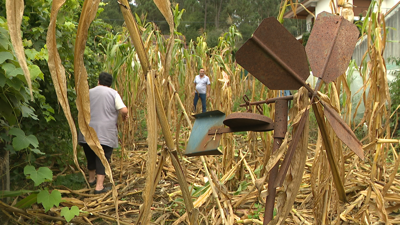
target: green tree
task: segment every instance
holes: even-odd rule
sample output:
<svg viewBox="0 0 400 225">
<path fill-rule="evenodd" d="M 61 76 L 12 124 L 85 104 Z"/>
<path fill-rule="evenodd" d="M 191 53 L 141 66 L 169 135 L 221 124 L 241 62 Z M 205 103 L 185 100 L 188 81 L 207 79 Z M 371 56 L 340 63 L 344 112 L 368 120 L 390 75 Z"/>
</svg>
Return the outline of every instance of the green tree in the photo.
<svg viewBox="0 0 400 225">
<path fill-rule="evenodd" d="M 112 29 L 112 31 L 114 34 L 122 31 L 122 27 L 124 23 L 124 19 L 122 13 L 120 9 L 120 6 L 116 0 L 102 0 L 102 2 L 100 6 L 105 10 L 99 14 L 98 18 L 111 25 Z M 134 5 L 130 5 L 131 9 L 135 8 L 135 6 Z"/>
<path fill-rule="evenodd" d="M 3 101 L 7 102 L 7 107 L 1 107 L 0 128 L 3 130 L 10 126 L 18 126 L 26 135 L 35 134 L 40 144 L 40 150 L 45 153 L 51 153 L 55 160 L 44 160 L 44 166 L 53 161 L 56 167 L 62 169 L 72 160 L 72 143 L 69 127 L 63 112 L 59 106 L 47 63 L 46 35 L 50 19 L 51 0 L 25 0 L 25 10 L 21 29 L 23 34 L 23 40 L 29 67 L 35 68 L 34 86 L 35 90 L 34 95 L 35 101 L 26 101 L 24 80 L 18 72 L 13 79 L 6 80 L 3 86 Z M 76 33 L 83 0 L 69 0 L 62 6 L 57 22 L 57 38 L 58 50 L 67 74 L 68 97 L 70 101 L 72 115 L 77 116 L 75 102 L 74 78 L 73 73 L 74 49 Z M 99 19 L 95 19 L 90 28 L 85 54 L 85 64 L 89 77 L 89 83 L 92 87 L 96 85 L 96 78 L 103 69 L 104 45 L 103 37 L 113 29 L 110 25 Z M 35 154 L 23 154 L 11 151 L 11 161 L 20 163 L 22 157 L 29 161 L 36 161 Z M 19 66 L 13 57 L 3 61 L 1 73 L 7 78 L 11 77 L 4 64 L 13 64 L 17 70 Z M 12 149 L 11 138 L 3 135 L 0 141 L 1 151 L 5 147 L 8 152 Z M 15 180 L 20 180 L 22 167 L 18 167 L 13 170 Z M 7 44 L 3 44 L 3 50 L 12 54 L 11 46 L 6 48 Z M 0 18 L 5 18 L 5 8 L 0 8 Z M 2 40 L 8 40 L 3 37 L 7 34 L 7 26 L 3 25 L 4 33 Z M 0 5 L 5 7 L 5 0 L 0 0 Z M 98 13 L 104 10 L 100 7 Z M 13 84 L 13 89 L 8 87 Z M 18 79 L 22 81 L 17 83 Z"/>
<path fill-rule="evenodd" d="M 137 14 L 141 19 L 142 21 L 146 20 L 150 22 L 154 22 L 156 24 L 163 34 L 168 34 L 169 32 L 169 27 L 164 17 L 158 9 L 154 2 L 153 1 L 143 0 L 135 0 L 136 6 L 132 8 L 133 12 Z"/>
<path fill-rule="evenodd" d="M 196 41 L 196 38 L 205 33 L 208 46 L 212 47 L 218 45 L 218 38 L 227 32 L 231 25 L 235 25 L 243 36 L 243 39 L 237 43 L 238 46 L 242 45 L 254 32 L 263 19 L 270 17 L 277 17 L 280 9 L 280 0 L 176 0 L 171 2 L 174 8 L 177 3 L 180 9 L 184 9 L 185 11 L 182 17 L 181 24 L 179 31 L 185 36 L 187 45 L 191 40 Z M 162 15 L 157 8 L 153 1 L 140 0 L 136 0 L 136 6 L 133 7 L 133 11 L 143 18 L 156 24 L 163 34 L 168 34 L 169 30 L 168 25 Z M 284 25 L 293 35 L 298 36 L 298 27 L 304 23 L 304 21 L 285 19 Z"/>
<path fill-rule="evenodd" d="M 21 130 L 22 126 L 22 120 L 26 119 L 35 120 L 39 120 L 30 100 L 30 96 L 26 81 L 20 66 L 13 51 L 9 35 L 7 23 L 5 18 L 0 15 L 0 106 L 0 162 L 0 181 L 2 190 L 9 190 L 10 186 L 9 163 L 9 158 L 10 152 L 14 155 L 23 150 L 27 150 L 28 156 L 33 152 L 43 154 L 38 148 L 38 141 L 34 132 L 25 132 Z M 44 98 L 39 89 L 39 81 L 43 79 L 43 74 L 38 67 L 32 63 L 34 57 L 40 57 L 41 53 L 36 52 L 31 47 L 32 43 L 25 40 L 28 67 L 31 74 L 33 93 L 34 97 L 38 104 L 42 106 L 42 109 L 47 108 L 47 112 L 51 111 L 51 107 L 44 101 Z"/>
<path fill-rule="evenodd" d="M 398 70 L 397 70 L 392 73 L 395 77 L 393 81 L 389 83 L 390 92 L 392 104 L 391 103 L 392 109 L 392 114 L 396 109 L 397 111 L 397 115 L 399 115 L 399 112 L 397 108 L 400 104 L 400 71 Z M 399 125 L 400 120 L 398 118 L 397 121 L 391 123 L 393 130 L 396 130 L 396 136 L 400 136 L 400 132 Z M 393 63 L 397 66 L 400 66 L 400 58 L 392 58 L 388 61 Z"/>
<path fill-rule="evenodd" d="M 231 1 L 227 8 L 226 12 L 229 14 L 233 24 L 237 26 L 243 37 L 243 41 L 246 41 L 252 35 L 263 19 L 270 17 L 277 17 L 279 12 L 280 0 L 244 0 L 239 0 L 237 1 Z"/>
</svg>

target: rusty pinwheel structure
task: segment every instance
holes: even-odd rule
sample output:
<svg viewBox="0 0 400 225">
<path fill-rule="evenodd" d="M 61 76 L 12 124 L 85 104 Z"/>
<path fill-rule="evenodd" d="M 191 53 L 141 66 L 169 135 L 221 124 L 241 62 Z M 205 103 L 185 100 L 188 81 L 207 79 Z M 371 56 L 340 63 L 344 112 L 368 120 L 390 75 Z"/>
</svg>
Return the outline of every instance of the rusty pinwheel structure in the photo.
<svg viewBox="0 0 400 225">
<path fill-rule="evenodd" d="M 348 146 L 355 154 L 364 160 L 364 154 L 362 146 L 350 128 L 331 105 L 320 97 L 318 92 L 323 83 L 330 83 L 346 72 L 348 66 L 358 38 L 359 32 L 356 26 L 342 17 L 325 12 L 321 12 L 318 16 L 305 49 L 275 18 L 267 18 L 259 26 L 252 36 L 239 50 L 236 55 L 237 62 L 271 90 L 298 90 L 303 87 L 309 92 L 310 100 L 322 136 L 326 137 L 325 117 L 340 140 Z M 260 112 L 261 104 L 275 103 L 275 121 L 263 115 L 248 112 L 244 113 L 239 112 L 226 115 L 218 110 L 195 115 L 196 120 L 184 155 L 193 156 L 222 154 L 218 149 L 219 143 L 223 133 L 243 131 L 274 131 L 273 152 L 279 149 L 287 132 L 288 102 L 294 96 L 286 96 L 255 102 L 249 102 L 245 95 L 245 103 L 240 106 L 256 106 Z M 309 115 L 309 106 L 302 115 L 282 163 L 278 161 L 269 172 L 268 191 L 265 208 L 264 225 L 268 224 L 273 218 L 273 213 L 276 195 L 276 188 L 282 185 L 301 135 L 304 130 L 305 122 Z M 346 197 L 343 184 L 340 178 L 337 166 L 333 158 L 332 145 L 330 138 L 323 138 L 323 141 L 334 180 L 341 201 L 346 202 Z M 314 89 L 305 83 L 310 74 L 310 67 L 313 75 L 319 80 Z"/>
</svg>

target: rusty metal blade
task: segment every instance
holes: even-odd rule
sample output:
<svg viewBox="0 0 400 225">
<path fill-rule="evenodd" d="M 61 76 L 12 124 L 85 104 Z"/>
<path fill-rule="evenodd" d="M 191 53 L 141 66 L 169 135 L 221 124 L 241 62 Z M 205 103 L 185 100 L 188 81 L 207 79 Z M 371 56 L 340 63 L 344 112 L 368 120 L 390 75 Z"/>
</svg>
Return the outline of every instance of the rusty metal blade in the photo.
<svg viewBox="0 0 400 225">
<path fill-rule="evenodd" d="M 239 128 L 246 127 L 250 129 L 252 126 L 256 127 L 260 125 L 266 125 L 271 124 L 273 123 L 272 119 L 269 118 L 263 115 L 252 113 L 233 113 L 229 115 L 228 115 L 223 122 L 225 125 L 233 129 L 237 129 Z"/>
<path fill-rule="evenodd" d="M 276 188 L 282 185 L 286 176 L 289 166 L 291 162 L 298 143 L 299 143 L 302 134 L 308 117 L 309 115 L 309 110 L 307 109 L 303 114 L 301 118 L 297 129 L 295 133 L 294 134 L 292 141 L 287 152 L 284 160 L 283 161 L 278 174 L 276 178 L 274 187 Z"/>
<path fill-rule="evenodd" d="M 271 17 L 263 20 L 250 39 L 240 48 L 236 54 L 236 61 L 244 68 L 270 89 L 275 90 L 296 90 L 305 85 L 304 82 L 310 74 L 305 51 L 303 46 L 273 17 Z"/>
<path fill-rule="evenodd" d="M 362 144 L 355 135 L 353 131 L 351 129 L 343 120 L 334 109 L 329 106 L 329 104 L 324 104 L 321 100 L 321 103 L 323 103 L 325 116 L 328 120 L 331 126 L 340 140 L 341 140 L 357 155 L 363 160 L 364 160 L 364 151 L 362 147 Z"/>
<path fill-rule="evenodd" d="M 322 79 L 326 84 L 334 80 L 346 71 L 347 69 L 357 41 L 358 40 L 359 32 L 356 26 L 342 17 L 340 16 L 325 12 L 321 12 L 317 17 L 305 49 L 314 76 Z"/>
<path fill-rule="evenodd" d="M 189 156 L 214 155 L 219 155 L 223 154 L 218 150 L 218 148 L 222 134 L 217 132 L 213 135 L 208 135 L 208 130 L 211 129 L 221 128 L 224 126 L 223 121 L 225 118 L 225 114 L 220 111 L 216 110 L 198 114 L 194 116 L 196 119 L 191 132 L 184 155 Z"/>
</svg>

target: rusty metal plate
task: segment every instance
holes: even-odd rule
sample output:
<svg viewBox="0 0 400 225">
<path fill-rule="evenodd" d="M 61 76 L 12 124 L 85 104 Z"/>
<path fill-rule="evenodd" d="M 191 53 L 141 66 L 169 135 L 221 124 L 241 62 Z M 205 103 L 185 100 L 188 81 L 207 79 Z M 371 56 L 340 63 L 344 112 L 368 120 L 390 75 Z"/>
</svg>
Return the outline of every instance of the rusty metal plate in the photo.
<svg viewBox="0 0 400 225">
<path fill-rule="evenodd" d="M 326 83 L 333 81 L 342 74 L 346 72 L 357 41 L 358 40 L 359 32 L 356 26 L 342 17 L 342 16 L 335 15 L 325 12 L 321 12 L 317 17 L 306 46 L 306 51 L 311 68 L 314 76 L 322 79 Z"/>
<path fill-rule="evenodd" d="M 327 119 L 328 119 L 329 123 L 335 132 L 338 137 L 358 156 L 363 160 L 364 160 L 364 152 L 362 143 L 360 142 L 351 129 L 333 108 L 327 104 L 323 104 L 324 106 L 324 114 Z"/>
<path fill-rule="evenodd" d="M 296 90 L 300 88 L 308 77 L 310 73 L 306 55 L 304 48 L 301 43 L 296 40 L 275 18 L 271 17 L 263 20 L 250 39 L 240 48 L 236 54 L 236 60 L 239 64 L 270 89 L 275 90 Z"/>
<path fill-rule="evenodd" d="M 215 111 L 211 111 L 194 115 L 196 119 L 191 132 L 184 155 L 189 156 L 214 155 L 222 155 L 222 152 L 218 150 L 218 146 L 219 146 L 222 135 L 221 133 L 217 133 L 213 135 L 208 135 L 208 129 L 214 129 L 224 127 L 223 122 L 225 118 L 225 114 L 222 112 L 217 110 Z"/>
<path fill-rule="evenodd" d="M 267 126 L 264 125 L 274 124 L 273 123 L 272 119 L 262 115 L 253 113 L 233 113 L 229 115 L 228 115 L 224 121 L 223 122 L 224 124 L 232 129 L 252 131 L 254 127 L 254 130 L 258 130 L 259 127 L 267 127 Z M 272 130 L 274 126 L 270 127 L 268 126 L 268 130 Z"/>
</svg>

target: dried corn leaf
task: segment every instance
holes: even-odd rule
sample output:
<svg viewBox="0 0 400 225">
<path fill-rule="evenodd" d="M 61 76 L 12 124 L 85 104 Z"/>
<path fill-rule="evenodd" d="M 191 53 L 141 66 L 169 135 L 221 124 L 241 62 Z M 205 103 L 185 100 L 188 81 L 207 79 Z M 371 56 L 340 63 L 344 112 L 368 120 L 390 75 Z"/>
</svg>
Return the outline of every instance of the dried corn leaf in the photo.
<svg viewBox="0 0 400 225">
<path fill-rule="evenodd" d="M 167 21 L 169 25 L 170 29 L 170 35 L 165 58 L 165 62 L 163 59 L 164 67 L 164 79 L 168 76 L 171 65 L 172 52 L 174 44 L 175 39 L 174 38 L 174 18 L 171 9 L 171 4 L 169 0 L 154 0 L 154 2 Z"/>
<path fill-rule="evenodd" d="M 162 14 L 165 18 L 169 25 L 170 29 L 170 30 L 171 35 L 174 31 L 174 18 L 171 9 L 171 4 L 169 0 L 153 0 L 156 5 Z"/>
<path fill-rule="evenodd" d="M 276 216 L 269 224 L 284 224 L 285 220 L 292 208 L 301 184 L 307 156 L 308 144 L 308 140 L 309 120 L 306 116 L 306 121 L 304 127 L 299 128 L 304 129 L 303 133 L 301 134 L 301 138 L 292 159 L 290 163 L 290 168 L 289 172 L 286 176 L 284 183 L 283 190 L 278 193 L 276 206 L 278 213 Z M 291 114 L 297 115 L 299 111 L 304 111 L 309 105 L 308 90 L 303 87 L 299 91 L 299 93 L 294 96 L 294 100 L 301 104 L 296 104 L 292 110 Z M 293 125 L 293 132 L 296 133 L 299 127 L 299 123 Z"/>
<path fill-rule="evenodd" d="M 185 173 L 183 168 L 180 163 L 176 152 L 176 148 L 173 141 L 172 135 L 162 103 L 161 97 L 156 84 L 154 84 L 156 105 L 156 110 L 159 121 L 163 132 L 164 138 L 170 154 L 171 161 L 174 167 L 182 193 L 187 212 L 190 214 L 189 219 L 192 224 L 197 220 L 197 209 L 194 209 L 193 204 L 189 190 Z"/>
<path fill-rule="evenodd" d="M 6 0 L 6 8 L 7 22 L 11 40 L 17 59 L 24 73 L 25 78 L 29 89 L 32 102 L 33 100 L 32 86 L 30 74 L 27 64 L 23 45 L 21 33 L 21 24 L 23 15 L 24 7 L 24 0 Z"/>
<path fill-rule="evenodd" d="M 327 127 L 325 122 L 323 118 L 323 112 L 320 104 L 314 104 L 312 105 L 314 112 L 315 116 L 317 120 L 318 126 L 321 132 L 322 138 L 325 145 L 327 156 L 330 166 L 334 181 L 336 189 L 339 195 L 340 200 L 344 202 L 347 202 L 344 188 L 343 183 L 340 176 L 336 160 L 335 160 L 331 141 L 328 134 L 327 133 Z"/>
<path fill-rule="evenodd" d="M 119 2 L 121 11 L 130 34 L 131 40 L 139 57 L 140 62 L 142 66 L 143 74 L 147 75 L 147 73 L 150 68 L 148 59 L 147 54 L 142 41 L 140 32 L 138 28 L 138 26 L 133 16 L 127 0 L 120 0 Z"/>
<path fill-rule="evenodd" d="M 144 202 L 141 208 L 139 216 L 136 224 L 149 224 L 151 217 L 150 208 L 152 204 L 153 200 L 154 191 L 157 183 L 154 183 L 156 175 L 155 172 L 157 156 L 157 124 L 156 111 L 155 92 L 154 87 L 153 78 L 155 74 L 154 71 L 150 71 L 147 75 L 147 125 L 148 135 L 147 139 L 148 145 L 148 149 L 146 171 L 146 186 L 142 194 L 143 200 Z"/>
<path fill-rule="evenodd" d="M 200 197 L 199 196 L 193 204 L 195 208 L 198 208 L 202 206 L 208 199 L 212 193 L 212 192 L 211 188 L 209 188 L 205 191 L 204 195 L 203 193 Z M 223 176 L 220 181 L 223 184 L 225 184 L 236 172 L 243 159 L 242 159 L 233 167 L 225 174 Z M 180 219 L 183 219 L 187 217 L 187 212 L 185 212 Z M 174 222 L 173 225 L 177 225 L 181 223 L 179 222 L 182 220 L 178 220 Z"/>
<path fill-rule="evenodd" d="M 104 152 L 100 144 L 95 130 L 89 126 L 90 120 L 90 110 L 89 87 L 87 79 L 87 73 L 84 64 L 84 57 L 83 59 L 88 33 L 88 29 L 96 14 L 100 0 L 85 0 L 82 9 L 79 22 L 74 52 L 74 65 L 75 85 L 77 97 L 76 101 L 78 112 L 78 123 L 81 131 L 84 136 L 86 141 L 91 148 L 100 159 L 102 163 L 105 167 L 105 171 L 113 185 L 113 190 L 112 192 L 116 210 L 118 213 L 117 192 L 114 182 L 110 165 L 105 157 Z M 119 225 L 119 217 L 117 212 L 117 221 Z"/>
<path fill-rule="evenodd" d="M 360 195 L 359 197 L 348 206 L 347 207 L 345 211 L 340 214 L 340 217 L 342 220 L 347 222 L 347 221 L 346 217 L 349 212 L 355 208 L 353 207 L 355 207 L 363 201 L 365 197 L 364 195 Z"/>
<path fill-rule="evenodd" d="M 346 98 L 345 101 L 346 103 L 350 103 L 351 102 L 351 98 L 352 94 L 351 95 L 350 87 L 347 81 L 345 76 L 343 75 L 339 77 L 339 79 L 342 84 L 344 94 Z M 351 123 L 351 116 L 352 108 L 352 104 L 346 104 L 345 108 L 346 107 L 347 108 L 345 118 L 346 123 L 349 124 Z M 337 88 L 340 89 L 340 85 L 339 84 Z M 339 92 L 339 91 L 340 90 L 336 91 Z"/>
<path fill-rule="evenodd" d="M 86 204 L 82 201 L 78 199 L 74 198 L 70 198 L 64 197 L 63 199 L 62 197 L 62 202 L 59 204 L 65 205 L 69 207 L 73 206 L 74 205 L 78 207 L 79 208 L 83 208 L 85 205 Z"/>
<path fill-rule="evenodd" d="M 293 160 L 293 156 L 298 144 L 301 139 L 301 137 L 303 134 L 304 128 L 309 118 L 309 106 L 294 113 L 295 117 L 292 122 L 292 126 L 297 128 L 293 135 L 291 144 L 290 145 L 283 161 L 280 167 L 274 186 L 277 187 L 282 185 L 284 181 L 291 162 Z"/>
<path fill-rule="evenodd" d="M 375 200 L 377 207 L 379 215 L 381 220 L 385 222 L 385 224 L 391 225 L 389 224 L 392 224 L 388 222 L 388 215 L 385 208 L 385 200 L 382 195 L 380 191 L 376 188 L 375 184 L 370 181 L 369 182 L 372 188 L 375 193 Z"/>
<path fill-rule="evenodd" d="M 77 140 L 78 140 L 76 128 L 75 123 L 71 114 L 67 93 L 65 70 L 62 64 L 57 48 L 56 35 L 56 24 L 57 16 L 58 12 L 66 0 L 54 0 L 52 4 L 51 14 L 51 18 L 47 34 L 46 43 L 48 50 L 49 57 L 48 58 L 48 64 L 53 83 L 57 96 L 59 102 L 67 119 L 71 132 L 72 136 L 73 148 L 73 159 L 76 166 L 80 171 L 86 177 L 83 171 L 79 165 L 77 157 Z"/>
<path fill-rule="evenodd" d="M 395 178 L 397 174 L 397 168 L 399 168 L 400 162 L 400 157 L 398 157 L 394 165 L 394 169 L 391 174 L 390 173 L 389 179 L 384 187 L 382 194 L 386 197 L 387 193 L 387 192 L 392 185 Z M 396 152 L 396 150 L 392 147 L 393 152 Z"/>
<path fill-rule="evenodd" d="M 104 155 L 104 152 L 98 140 L 97 135 L 93 128 L 89 126 L 90 120 L 90 110 L 89 87 L 87 79 L 87 74 L 86 70 L 84 66 L 83 55 L 86 43 L 88 33 L 88 29 L 92 20 L 92 14 L 97 12 L 97 8 L 100 0 L 85 0 L 82 11 L 78 27 L 77 40 L 76 39 L 75 54 L 74 62 L 75 70 L 75 83 L 77 95 L 78 121 L 80 129 L 85 138 L 85 139 L 94 152 L 97 154 L 106 168 L 106 174 L 112 178 L 111 170 L 107 161 Z"/>
</svg>

